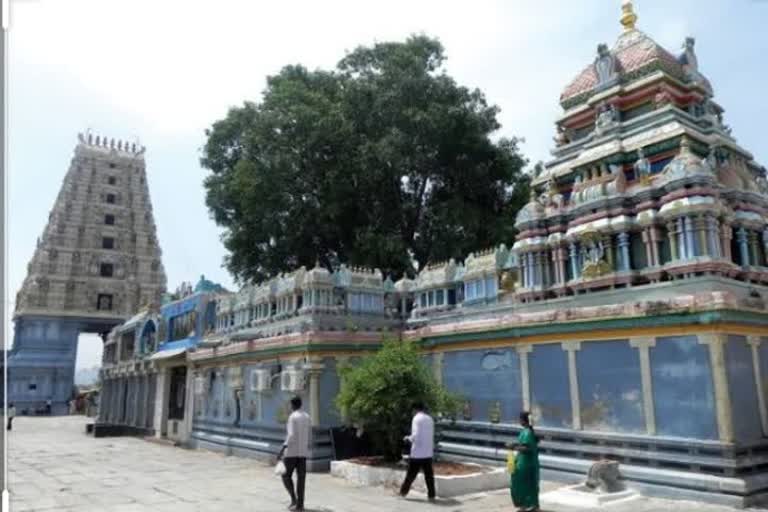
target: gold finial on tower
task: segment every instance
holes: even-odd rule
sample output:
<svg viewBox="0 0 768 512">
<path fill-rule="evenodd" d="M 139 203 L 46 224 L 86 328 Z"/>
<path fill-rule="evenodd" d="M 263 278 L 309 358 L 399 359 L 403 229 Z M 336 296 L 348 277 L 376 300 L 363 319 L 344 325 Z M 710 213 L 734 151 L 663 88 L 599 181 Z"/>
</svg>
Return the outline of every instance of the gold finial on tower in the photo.
<svg viewBox="0 0 768 512">
<path fill-rule="evenodd" d="M 623 26 L 627 32 L 631 31 L 635 29 L 635 24 L 638 18 L 634 11 L 634 8 L 632 0 L 624 0 L 622 6 L 622 15 L 620 21 Z"/>
</svg>

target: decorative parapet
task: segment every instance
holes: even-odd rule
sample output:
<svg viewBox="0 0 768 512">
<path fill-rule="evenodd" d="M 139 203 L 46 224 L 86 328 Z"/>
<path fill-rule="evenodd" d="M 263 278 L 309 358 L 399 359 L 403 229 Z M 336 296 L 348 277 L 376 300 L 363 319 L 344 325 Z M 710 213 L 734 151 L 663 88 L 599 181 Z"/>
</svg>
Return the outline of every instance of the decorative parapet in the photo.
<svg viewBox="0 0 768 512">
<path fill-rule="evenodd" d="M 461 263 L 457 264 L 453 258 L 447 261 L 431 264 L 423 269 L 416 277 L 413 289 L 416 292 L 433 288 L 452 286 L 460 282 L 463 278 L 465 272 L 465 268 Z"/>
<path fill-rule="evenodd" d="M 469 254 L 464 262 L 465 270 L 462 279 L 465 281 L 475 278 L 479 278 L 498 274 L 499 272 L 512 266 L 511 259 L 511 253 L 503 243 L 500 246 Z"/>
<path fill-rule="evenodd" d="M 87 131 L 85 134 L 81 133 L 78 134 L 79 145 L 91 149 L 98 149 L 128 156 L 138 157 L 143 155 L 147 151 L 145 147 L 140 145 L 136 142 L 129 142 L 118 139 L 117 141 L 113 138 L 107 138 L 106 136 L 94 135 Z"/>
<path fill-rule="evenodd" d="M 765 314 L 765 310 L 746 307 L 735 295 L 729 292 L 704 292 L 696 294 L 684 295 L 664 300 L 630 302 L 621 304 L 550 309 L 534 312 L 501 312 L 487 318 L 464 320 L 435 324 L 429 324 L 404 332 L 403 336 L 405 340 L 412 341 L 458 334 L 484 333 L 506 329 L 527 327 L 539 325 L 566 324 L 577 322 L 641 318 L 662 315 L 729 310 L 751 311 Z"/>
</svg>

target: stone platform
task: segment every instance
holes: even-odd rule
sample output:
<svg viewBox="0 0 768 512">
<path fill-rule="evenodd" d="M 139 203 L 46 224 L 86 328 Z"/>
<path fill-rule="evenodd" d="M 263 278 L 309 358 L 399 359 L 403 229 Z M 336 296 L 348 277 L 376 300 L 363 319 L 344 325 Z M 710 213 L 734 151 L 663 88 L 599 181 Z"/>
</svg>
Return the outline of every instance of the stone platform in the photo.
<svg viewBox="0 0 768 512">
<path fill-rule="evenodd" d="M 13 512 L 43 511 L 48 512 L 149 512 L 240 511 L 257 510 L 267 512 L 284 511 L 287 503 L 281 481 L 274 476 L 271 467 L 246 458 L 230 457 L 205 451 L 193 451 L 145 441 L 135 437 L 93 438 L 85 434 L 86 418 L 80 416 L 62 417 L 17 418 L 9 438 L 9 483 Z M 415 493 L 406 500 L 397 499 L 387 489 L 352 486 L 327 474 L 310 474 L 307 481 L 307 509 L 316 512 L 405 512 L 431 510 L 444 510 L 454 512 L 475 510 L 504 511 L 513 510 L 507 490 L 439 501 L 436 506 L 430 506 L 422 495 Z M 698 503 L 641 498 L 630 505 L 611 508 L 611 512 L 663 512 L 695 510 L 699 512 L 729 512 L 735 509 Z M 549 503 L 542 497 L 542 512 L 575 512 L 583 509 Z M 542 482 L 542 494 L 560 488 L 560 483 Z"/>
</svg>

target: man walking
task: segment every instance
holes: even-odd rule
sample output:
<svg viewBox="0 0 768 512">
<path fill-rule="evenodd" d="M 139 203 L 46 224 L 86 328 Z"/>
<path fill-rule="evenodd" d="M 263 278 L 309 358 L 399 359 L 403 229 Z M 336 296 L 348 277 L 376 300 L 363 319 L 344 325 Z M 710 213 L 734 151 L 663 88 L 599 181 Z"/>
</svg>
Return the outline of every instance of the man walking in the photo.
<svg viewBox="0 0 768 512">
<path fill-rule="evenodd" d="M 413 482 L 419 472 L 423 470 L 429 501 L 435 501 L 436 495 L 432 462 L 434 450 L 434 421 L 425 411 L 424 405 L 420 402 L 413 405 L 414 413 L 410 436 L 406 436 L 404 440 L 411 443 L 410 454 L 407 473 L 399 493 L 404 498 L 408 493 Z"/>
<path fill-rule="evenodd" d="M 285 442 L 278 456 L 278 460 L 283 459 L 286 470 L 282 477 L 284 485 L 292 500 L 288 510 L 304 511 L 306 461 L 309 451 L 311 428 L 311 421 L 309 415 L 301 409 L 303 401 L 298 396 L 291 399 L 291 407 L 293 411 L 287 422 L 287 434 Z M 297 474 L 296 491 L 295 493 L 292 476 L 295 469 Z"/>
<path fill-rule="evenodd" d="M 7 430 L 10 431 L 12 430 L 12 422 L 16 414 L 16 409 L 13 403 L 10 403 L 8 408 L 7 415 Z"/>
</svg>

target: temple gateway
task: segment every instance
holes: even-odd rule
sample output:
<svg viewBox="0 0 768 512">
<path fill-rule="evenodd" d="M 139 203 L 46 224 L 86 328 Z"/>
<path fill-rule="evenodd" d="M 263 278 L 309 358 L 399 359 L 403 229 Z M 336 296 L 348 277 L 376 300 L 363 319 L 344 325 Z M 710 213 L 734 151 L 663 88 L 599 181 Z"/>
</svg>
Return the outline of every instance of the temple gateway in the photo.
<svg viewBox="0 0 768 512">
<path fill-rule="evenodd" d="M 375 268 L 301 268 L 231 294 L 205 280 L 183 287 L 170 302 L 144 310 L 109 334 L 102 373 L 103 393 L 96 431 L 149 434 L 231 454 L 272 457 L 280 448 L 290 395 L 303 396 L 314 424 L 310 468 L 326 470 L 333 455 L 329 431 L 344 423 L 333 402 L 339 388 L 338 368 L 355 364 L 391 336 L 419 345 L 438 380 L 465 399 L 461 418 L 444 425 L 439 450 L 444 458 L 501 463 L 521 410 L 531 410 L 540 437 L 544 479 L 581 479 L 595 459 L 617 460 L 630 485 L 648 494 L 692 498 L 734 505 L 749 505 L 768 488 L 768 415 L 765 402 L 768 389 L 768 261 L 768 200 L 765 171 L 734 138 L 698 58 L 694 38 L 686 39 L 674 55 L 638 29 L 632 4 L 625 1 L 621 19 L 623 31 L 613 45 L 599 44 L 593 60 L 563 89 L 553 158 L 534 180 L 530 202 L 518 213 L 515 243 L 472 253 L 463 260 L 430 265 L 413 278 L 394 282 Z"/>
</svg>

